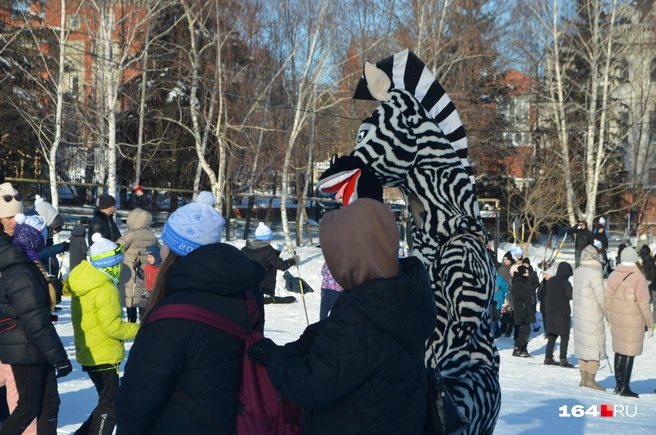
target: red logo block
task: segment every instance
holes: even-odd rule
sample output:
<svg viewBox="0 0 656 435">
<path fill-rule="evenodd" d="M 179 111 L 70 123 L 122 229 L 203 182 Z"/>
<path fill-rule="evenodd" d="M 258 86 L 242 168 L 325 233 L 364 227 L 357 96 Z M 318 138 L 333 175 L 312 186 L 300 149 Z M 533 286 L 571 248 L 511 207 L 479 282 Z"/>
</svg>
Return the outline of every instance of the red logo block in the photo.
<svg viewBox="0 0 656 435">
<path fill-rule="evenodd" d="M 602 404 L 601 407 L 601 417 L 613 417 L 614 409 L 613 405 L 607 404 Z"/>
</svg>

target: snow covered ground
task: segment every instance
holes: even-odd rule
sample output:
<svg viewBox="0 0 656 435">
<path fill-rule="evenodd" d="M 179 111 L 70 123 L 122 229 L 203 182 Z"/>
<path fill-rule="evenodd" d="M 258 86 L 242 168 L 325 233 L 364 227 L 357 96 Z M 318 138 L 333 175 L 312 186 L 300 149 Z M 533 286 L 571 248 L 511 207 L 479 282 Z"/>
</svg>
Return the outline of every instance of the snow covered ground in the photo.
<svg viewBox="0 0 656 435">
<path fill-rule="evenodd" d="M 578 387 L 580 375 L 578 370 L 543 366 L 546 342 L 541 331 L 533 334 L 527 350 L 535 357 L 530 359 L 512 357 L 513 342 L 511 338 L 502 338 L 496 341 L 501 357 L 500 380 L 502 391 L 501 410 L 495 433 L 501 435 L 536 434 L 643 434 L 656 433 L 656 395 L 652 393 L 656 388 L 656 338 L 646 338 L 643 355 L 636 358 L 631 385 L 632 389 L 641 395 L 639 399 L 622 398 L 611 393 L 616 383 L 607 362 L 603 361 L 596 380 L 609 390 L 602 392 Z M 59 418 L 59 434 L 72 434 L 88 416 L 97 403 L 97 395 L 92 383 L 76 363 L 70 312 L 70 299 L 65 297 L 56 327 L 74 365 L 73 373 L 59 381 L 61 404 Z M 266 335 L 281 344 L 294 340 L 301 334 L 306 325 L 303 303 L 299 296 L 296 304 L 266 305 Z M 305 299 L 310 324 L 319 320 L 321 269 L 323 258 L 320 248 L 310 246 L 306 239 L 305 245 L 296 250 L 301 259 L 300 274 L 316 292 L 306 294 Z M 613 418 L 593 416 L 594 407 L 600 414 L 602 405 L 612 405 L 615 412 Z M 527 253 L 533 264 L 537 264 L 544 254 L 544 248 L 534 247 Z M 278 273 L 277 295 L 290 295 L 285 289 L 282 273 Z M 574 252 L 564 250 L 558 259 L 568 261 L 573 265 Z M 282 250 L 284 242 L 282 235 L 274 234 L 273 244 Z M 569 349 L 569 361 L 577 365 L 572 338 Z M 607 347 L 611 363 L 613 357 L 609 331 L 607 331 Z M 230 243 L 239 248 L 243 247 L 244 241 L 238 240 Z M 580 407 L 588 413 L 578 418 Z M 296 277 L 299 271 L 294 267 L 290 270 Z M 499 249 L 499 259 L 506 250 Z M 283 250 L 282 258 L 287 258 Z M 126 349 L 132 345 L 128 341 Z"/>
</svg>

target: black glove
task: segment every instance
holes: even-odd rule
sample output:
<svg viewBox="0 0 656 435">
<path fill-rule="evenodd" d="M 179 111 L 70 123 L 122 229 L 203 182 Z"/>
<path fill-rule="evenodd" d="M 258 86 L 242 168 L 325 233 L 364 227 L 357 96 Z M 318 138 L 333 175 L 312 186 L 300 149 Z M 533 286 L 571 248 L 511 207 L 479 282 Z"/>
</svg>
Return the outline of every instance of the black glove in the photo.
<svg viewBox="0 0 656 435">
<path fill-rule="evenodd" d="M 56 373 L 56 378 L 64 377 L 71 373 L 72 371 L 72 365 L 69 359 L 67 357 L 65 360 L 55 364 L 54 366 Z"/>
<path fill-rule="evenodd" d="M 315 342 L 316 338 L 322 330 L 324 322 L 320 320 L 320 322 L 315 323 L 308 326 L 299 338 L 299 339 L 294 342 L 289 343 L 285 346 L 289 346 L 297 350 L 304 355 L 308 355 Z"/>
<path fill-rule="evenodd" d="M 70 242 L 63 242 L 60 244 L 62 244 L 64 251 L 64 252 L 68 252 L 70 247 Z"/>
<path fill-rule="evenodd" d="M 271 340 L 267 338 L 264 338 L 248 348 L 247 353 L 248 357 L 254 362 L 259 365 L 265 365 L 265 360 L 266 356 L 272 349 L 277 348 L 277 345 Z"/>
</svg>

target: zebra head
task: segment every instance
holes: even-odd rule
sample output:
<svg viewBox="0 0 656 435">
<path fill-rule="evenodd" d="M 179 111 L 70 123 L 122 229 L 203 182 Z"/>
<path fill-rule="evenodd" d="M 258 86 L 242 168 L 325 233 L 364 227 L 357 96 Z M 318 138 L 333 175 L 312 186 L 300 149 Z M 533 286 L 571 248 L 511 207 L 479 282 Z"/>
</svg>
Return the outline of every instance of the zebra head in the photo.
<svg viewBox="0 0 656 435">
<path fill-rule="evenodd" d="M 485 232 L 480 221 L 478 204 L 475 193 L 473 172 L 467 158 L 467 138 L 455 106 L 439 83 L 418 57 L 407 49 L 375 64 L 366 63 L 363 76 L 353 98 L 376 100 L 382 104 L 360 125 L 355 148 L 351 155 L 362 161 L 364 167 L 370 169 L 382 186 L 399 187 L 406 197 L 416 227 L 423 227 L 426 220 L 430 220 L 425 229 L 427 238 L 448 237 L 461 232 L 475 233 L 485 240 Z"/>
</svg>

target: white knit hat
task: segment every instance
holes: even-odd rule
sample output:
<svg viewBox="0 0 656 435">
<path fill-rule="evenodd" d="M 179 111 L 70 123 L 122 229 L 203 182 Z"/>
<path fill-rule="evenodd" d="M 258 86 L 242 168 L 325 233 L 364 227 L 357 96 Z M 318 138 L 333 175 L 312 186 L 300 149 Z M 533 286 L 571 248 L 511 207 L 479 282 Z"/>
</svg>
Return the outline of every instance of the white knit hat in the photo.
<svg viewBox="0 0 656 435">
<path fill-rule="evenodd" d="M 9 218 L 23 212 L 23 205 L 21 196 L 13 187 L 10 182 L 0 184 L 0 218 Z M 10 200 L 8 202 L 5 197 Z"/>
<path fill-rule="evenodd" d="M 520 247 L 517 247 L 513 250 L 513 254 L 516 256 L 523 256 L 523 251 Z"/>
<path fill-rule="evenodd" d="M 98 268 L 101 268 L 113 266 L 119 263 L 123 260 L 124 256 L 122 252 L 122 245 L 118 245 L 110 240 L 102 237 L 101 233 L 93 233 L 92 240 L 93 243 L 89 251 L 89 255 L 91 259 L 91 264 Z"/>
<path fill-rule="evenodd" d="M 162 241 L 174 252 L 180 256 L 184 256 L 201 246 L 220 242 L 225 221 L 221 214 L 214 208 L 215 198 L 210 192 L 201 192 L 197 197 L 196 201 L 178 209 L 167 219 L 162 232 Z"/>
<path fill-rule="evenodd" d="M 623 249 L 620 255 L 621 261 L 621 263 L 637 263 L 639 259 L 639 258 L 638 254 L 634 248 L 627 246 L 627 247 Z"/>
<path fill-rule="evenodd" d="M 273 239 L 272 238 L 272 230 L 262 222 L 261 221 L 255 231 L 255 236 L 256 240 L 261 240 L 265 241 Z"/>
<path fill-rule="evenodd" d="M 43 200 L 39 195 L 35 196 L 34 206 L 38 214 L 44 219 L 47 226 L 49 227 L 53 222 L 58 214 L 57 209 L 49 203 Z"/>
</svg>

